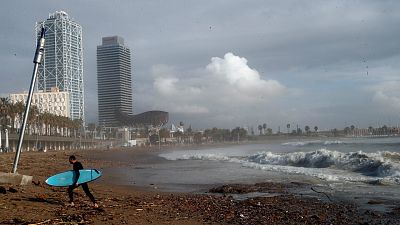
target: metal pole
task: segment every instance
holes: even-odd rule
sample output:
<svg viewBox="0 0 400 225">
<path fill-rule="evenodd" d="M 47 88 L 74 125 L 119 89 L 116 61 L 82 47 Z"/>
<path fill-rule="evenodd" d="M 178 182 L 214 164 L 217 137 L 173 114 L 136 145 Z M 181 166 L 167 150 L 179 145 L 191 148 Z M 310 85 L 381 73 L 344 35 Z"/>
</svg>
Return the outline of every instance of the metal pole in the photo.
<svg viewBox="0 0 400 225">
<path fill-rule="evenodd" d="M 34 64 L 34 68 L 31 82 L 27 100 L 24 115 L 23 121 L 20 130 L 20 132 L 18 144 L 13 166 L 12 173 L 16 173 L 21 151 L 22 144 L 28 116 L 32 98 L 34 88 L 39 64 L 41 64 L 42 59 L 44 51 L 45 37 L 45 30 L 42 26 L 41 32 L 41 36 L 37 43 L 37 45 L 35 54 L 33 62 Z"/>
<path fill-rule="evenodd" d="M 3 152 L 2 139 L 1 140 L 2 136 L 1 129 L 0 130 L 0 152 Z"/>
<path fill-rule="evenodd" d="M 5 148 L 7 152 L 9 149 L 9 134 L 8 136 L 9 133 L 7 127 L 5 130 Z"/>
</svg>

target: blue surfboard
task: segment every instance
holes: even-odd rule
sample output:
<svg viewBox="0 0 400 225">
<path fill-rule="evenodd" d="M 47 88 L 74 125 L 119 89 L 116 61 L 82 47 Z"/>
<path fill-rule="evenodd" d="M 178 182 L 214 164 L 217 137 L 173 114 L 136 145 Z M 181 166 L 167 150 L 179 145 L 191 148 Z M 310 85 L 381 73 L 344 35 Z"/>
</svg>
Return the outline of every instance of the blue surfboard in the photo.
<svg viewBox="0 0 400 225">
<path fill-rule="evenodd" d="M 72 185 L 75 177 L 75 173 L 73 170 L 69 170 L 61 173 L 56 174 L 50 177 L 45 181 L 48 185 L 60 187 L 64 187 Z M 77 184 L 80 184 L 90 182 L 95 180 L 99 178 L 102 174 L 102 172 L 96 169 L 82 169 L 84 170 L 79 170 L 80 174 Z"/>
</svg>

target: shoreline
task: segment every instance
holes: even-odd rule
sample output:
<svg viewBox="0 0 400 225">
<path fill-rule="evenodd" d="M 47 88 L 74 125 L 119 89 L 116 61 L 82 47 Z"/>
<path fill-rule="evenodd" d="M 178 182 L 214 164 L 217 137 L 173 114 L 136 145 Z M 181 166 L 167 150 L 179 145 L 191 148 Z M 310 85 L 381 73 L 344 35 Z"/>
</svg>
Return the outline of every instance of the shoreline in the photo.
<svg viewBox="0 0 400 225">
<path fill-rule="evenodd" d="M 69 169 L 68 156 L 74 154 L 83 164 L 85 168 L 95 168 L 130 167 L 135 166 L 135 160 L 153 160 L 154 155 L 164 151 L 143 149 L 117 149 L 105 150 L 98 150 L 31 152 L 22 152 L 18 173 L 34 176 L 33 181 L 39 185 L 20 186 L 0 185 L 7 191 L 0 200 L 0 224 L 27 224 L 31 223 L 52 224 L 74 223 L 91 224 L 238 224 L 319 224 L 323 223 L 342 224 L 357 224 L 364 222 L 375 224 L 384 223 L 395 224 L 400 222 L 400 218 L 397 214 L 400 208 L 394 208 L 392 212 L 385 213 L 369 210 L 362 210 L 355 205 L 342 202 L 328 202 L 322 195 L 320 199 L 307 196 L 299 196 L 291 194 L 288 190 L 302 184 L 292 184 L 293 187 L 278 183 L 250 184 L 239 184 L 235 187 L 221 186 L 219 194 L 207 193 L 202 194 L 162 192 L 129 185 L 117 185 L 110 182 L 115 178 L 106 174 L 98 180 L 90 183 L 89 187 L 100 204 L 100 209 L 93 209 L 88 199 L 84 194 L 81 188 L 76 189 L 76 207 L 66 207 L 67 199 L 66 188 L 54 188 L 43 183 L 48 176 Z M 0 171 L 7 172 L 12 166 L 14 153 L 0 154 Z M 233 192 L 245 193 L 247 189 L 272 194 L 261 196 L 252 196 L 248 198 L 239 200 L 232 197 Z M 129 159 L 135 159 L 131 163 Z M 172 150 L 177 148 L 167 148 Z"/>
</svg>

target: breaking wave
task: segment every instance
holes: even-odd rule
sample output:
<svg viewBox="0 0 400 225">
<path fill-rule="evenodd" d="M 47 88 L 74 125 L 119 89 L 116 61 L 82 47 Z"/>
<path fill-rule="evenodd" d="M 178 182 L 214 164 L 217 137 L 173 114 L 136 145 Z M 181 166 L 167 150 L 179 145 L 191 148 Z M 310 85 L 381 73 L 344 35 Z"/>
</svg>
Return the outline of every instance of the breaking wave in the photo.
<svg viewBox="0 0 400 225">
<path fill-rule="evenodd" d="M 365 153 L 361 151 L 357 152 L 344 153 L 336 151 L 332 151 L 324 149 L 308 152 L 298 152 L 282 154 L 278 154 L 270 152 L 263 152 L 248 157 L 248 162 L 251 162 L 263 165 L 275 165 L 299 167 L 310 168 L 329 168 L 356 172 L 368 176 L 383 177 L 397 175 L 400 171 L 400 165 L 392 160 L 393 159 L 400 156 L 398 153 L 387 152 L 369 153 Z"/>
<path fill-rule="evenodd" d="M 268 171 L 272 171 L 311 176 L 330 181 L 341 181 L 374 183 L 393 183 L 400 184 L 400 154 L 395 152 L 387 152 L 387 151 L 372 153 L 366 153 L 361 151 L 345 153 L 337 151 L 333 151 L 325 149 L 320 149 L 315 151 L 303 152 L 282 153 L 262 152 L 248 156 L 229 156 L 222 154 L 201 153 L 200 151 L 182 155 L 162 155 L 169 160 L 206 160 L 238 163 L 245 167 Z"/>
<path fill-rule="evenodd" d="M 282 143 L 282 145 L 287 146 L 293 146 L 297 147 L 300 146 L 317 145 L 333 145 L 344 144 L 344 142 L 342 141 L 337 140 L 323 141 L 319 140 L 315 140 L 313 141 L 306 141 L 290 142 Z"/>
</svg>

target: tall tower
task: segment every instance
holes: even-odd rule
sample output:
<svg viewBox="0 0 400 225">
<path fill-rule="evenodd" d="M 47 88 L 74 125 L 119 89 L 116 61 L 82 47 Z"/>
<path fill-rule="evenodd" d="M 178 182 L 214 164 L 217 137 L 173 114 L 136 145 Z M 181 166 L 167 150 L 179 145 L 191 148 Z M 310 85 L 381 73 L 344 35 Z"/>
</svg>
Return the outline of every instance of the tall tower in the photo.
<svg viewBox="0 0 400 225">
<path fill-rule="evenodd" d="M 116 127 L 122 125 L 118 119 L 120 113 L 127 115 L 132 115 L 132 93 L 131 60 L 130 49 L 124 45 L 124 39 L 118 36 L 102 37 L 102 45 L 97 46 L 97 71 L 98 93 L 99 126 Z"/>
<path fill-rule="evenodd" d="M 84 94 L 83 71 L 83 58 L 82 35 L 82 27 L 77 23 L 71 20 L 66 12 L 62 11 L 57 11 L 49 16 L 48 20 L 36 23 L 36 28 L 37 38 L 39 38 L 42 25 L 46 30 L 45 36 L 46 41 L 43 61 L 38 70 L 38 79 L 37 90 L 50 91 L 52 88 L 56 87 L 61 91 L 65 91 L 70 93 L 70 115 L 71 119 L 78 119 L 85 120 L 84 109 Z"/>
</svg>

